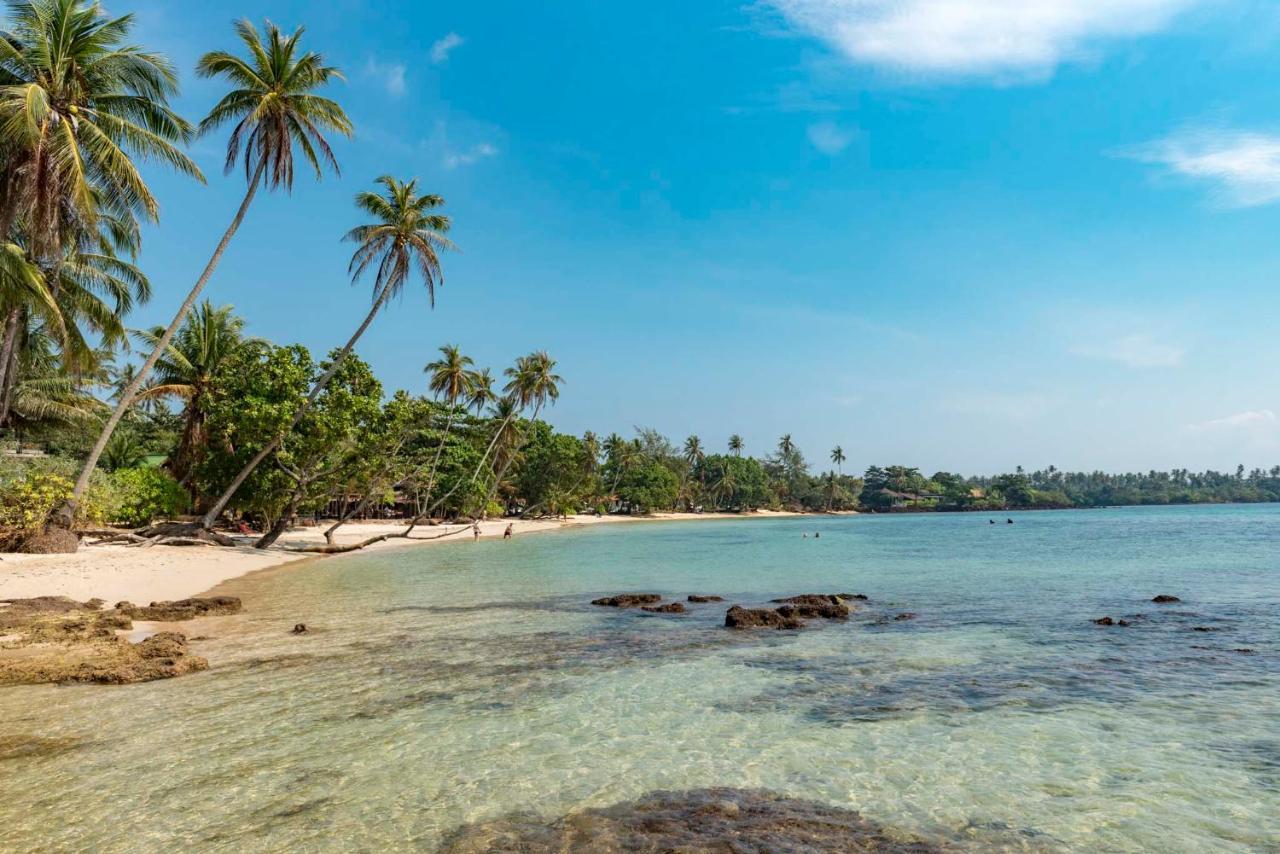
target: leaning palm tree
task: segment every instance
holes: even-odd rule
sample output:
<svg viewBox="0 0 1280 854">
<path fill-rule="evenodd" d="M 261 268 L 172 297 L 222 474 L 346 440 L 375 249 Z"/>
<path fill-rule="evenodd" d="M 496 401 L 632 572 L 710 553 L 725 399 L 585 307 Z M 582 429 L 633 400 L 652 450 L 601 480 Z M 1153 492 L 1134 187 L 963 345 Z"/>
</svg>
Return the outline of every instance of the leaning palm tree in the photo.
<svg viewBox="0 0 1280 854">
<path fill-rule="evenodd" d="M 428 475 L 425 493 L 429 499 L 434 486 L 440 460 L 457 412 L 459 400 L 469 395 L 474 375 L 470 368 L 474 363 L 470 357 L 464 356 L 456 345 L 445 345 L 440 348 L 441 358 L 428 363 L 423 370 L 430 376 L 428 387 L 448 409 L 444 430 L 440 437 Z"/>
<path fill-rule="evenodd" d="M 837 445 L 832 449 L 830 457 L 832 462 L 836 464 L 841 474 L 842 474 L 842 465 L 846 458 L 846 457 L 841 446 Z"/>
<path fill-rule="evenodd" d="M 216 307 L 206 299 L 188 316 L 155 365 L 154 382 L 137 396 L 140 403 L 175 398 L 183 402 L 181 433 L 176 447 L 165 464 L 175 479 L 196 497 L 191 478 L 204 453 L 207 440 L 205 429 L 208 404 L 214 389 L 214 377 L 224 361 L 246 343 L 243 333 L 244 320 L 234 314 L 232 305 Z M 139 340 L 153 347 L 163 335 L 163 328 L 135 333 Z"/>
<path fill-rule="evenodd" d="M 737 434 L 732 434 L 728 441 L 728 447 L 731 453 L 735 456 L 740 456 L 744 447 L 744 442 L 741 436 Z"/>
<path fill-rule="evenodd" d="M 201 520 L 202 529 L 210 530 L 232 497 L 257 466 L 277 449 L 287 434 L 300 423 L 377 315 L 392 297 L 399 296 L 416 270 L 427 290 L 430 304 L 434 308 L 436 287 L 442 283 L 440 252 L 455 248 L 445 235 L 451 225 L 450 218 L 436 211 L 445 203 L 441 196 L 418 193 L 417 179 L 402 182 L 388 175 L 377 179 L 385 192 L 364 191 L 356 195 L 356 205 L 375 219 L 374 223 L 354 227 L 343 239 L 359 244 L 348 267 L 354 285 L 370 267 L 376 267 L 372 304 L 360 325 L 314 384 L 308 396 L 296 411 L 288 428 L 254 455 Z"/>
<path fill-rule="evenodd" d="M 353 134 L 351 122 L 337 103 L 314 92 L 342 76 L 336 68 L 324 64 L 322 54 L 299 51 L 302 27 L 287 36 L 268 20 L 264 38 L 248 20 L 234 26 L 249 55 L 246 59 L 224 51 L 209 52 L 198 62 L 197 73 L 203 77 L 225 78 L 233 87 L 200 123 L 201 135 L 235 122 L 227 146 L 225 169 L 228 173 L 242 160 L 248 184 L 245 196 L 196 283 L 138 371 L 133 384 L 122 394 L 85 463 L 71 498 L 55 512 L 55 523 L 68 527 L 103 448 L 206 285 L 249 210 L 259 188 L 292 190 L 295 146 L 320 179 L 326 166 L 338 172 L 338 164 L 323 133 Z"/>
<path fill-rule="evenodd" d="M 533 406 L 530 422 L 536 422 L 543 406 L 549 402 L 553 404 L 559 398 L 559 385 L 564 379 L 555 373 L 556 363 L 545 351 L 539 351 L 518 358 L 514 367 L 506 369 L 505 373 L 509 380 L 504 390 L 506 398 L 514 402 L 516 411 Z M 487 508 L 516 456 L 514 452 L 506 455 L 498 469 L 482 510 Z M 509 424 L 513 415 L 505 419 Z"/>
</svg>

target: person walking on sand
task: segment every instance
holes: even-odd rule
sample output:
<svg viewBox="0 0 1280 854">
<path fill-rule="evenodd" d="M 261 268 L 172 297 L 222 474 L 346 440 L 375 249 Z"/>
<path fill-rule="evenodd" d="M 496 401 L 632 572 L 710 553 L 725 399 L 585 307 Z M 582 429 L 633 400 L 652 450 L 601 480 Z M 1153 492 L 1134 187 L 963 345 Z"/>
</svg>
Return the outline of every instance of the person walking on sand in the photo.
<svg viewBox="0 0 1280 854">
<path fill-rule="evenodd" d="M 508 540 L 512 538 L 513 532 L 513 523 L 509 523 L 504 530 L 503 539 Z"/>
</svg>

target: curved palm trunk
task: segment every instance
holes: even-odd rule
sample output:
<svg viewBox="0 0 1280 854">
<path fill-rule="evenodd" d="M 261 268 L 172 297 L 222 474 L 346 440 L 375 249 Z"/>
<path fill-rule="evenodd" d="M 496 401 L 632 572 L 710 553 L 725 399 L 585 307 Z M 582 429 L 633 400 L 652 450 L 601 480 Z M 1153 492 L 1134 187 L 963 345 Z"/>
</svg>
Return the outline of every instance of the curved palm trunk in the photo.
<svg viewBox="0 0 1280 854">
<path fill-rule="evenodd" d="M 486 449 L 469 482 L 474 483 L 482 469 L 488 460 L 503 432 L 516 415 L 512 414 L 503 419 Z M 413 529 L 432 513 L 444 504 L 456 491 L 461 482 L 460 480 L 444 495 L 420 513 L 412 518 L 405 532 L 405 536 L 411 533 Z"/>
<path fill-rule="evenodd" d="M 360 326 L 333 360 L 327 370 L 316 382 L 307 398 L 296 411 L 287 429 L 266 445 L 244 466 L 221 496 L 202 518 L 200 525 L 203 530 L 210 531 L 228 503 L 249 476 L 267 457 L 278 449 L 286 437 L 301 422 L 360 338 L 368 328 L 390 294 L 390 290 L 384 286 Z"/>
<path fill-rule="evenodd" d="M 14 308 L 9 314 L 4 324 L 0 346 L 0 427 L 4 426 L 7 422 L 11 405 L 13 391 L 17 381 L 17 373 L 19 325 L 21 320 L 22 312 L 20 308 Z"/>
<path fill-rule="evenodd" d="M 488 504 L 492 501 L 501 485 L 502 481 L 514 460 L 519 449 L 517 448 L 508 457 L 503 463 L 501 469 L 497 472 L 493 483 L 481 509 L 482 519 L 487 510 Z M 540 401 L 535 408 L 530 420 L 531 424 L 536 423 L 542 405 Z"/>
<path fill-rule="evenodd" d="M 73 524 L 76 507 L 88 487 L 90 478 L 105 447 L 123 416 L 134 401 L 140 389 L 212 275 L 235 234 L 241 225 L 256 194 L 265 166 L 265 160 L 255 170 L 244 198 L 234 218 L 224 233 L 208 263 L 171 322 L 134 378 L 121 395 L 113 412 L 106 422 L 85 463 L 74 488 L 72 496 L 56 508 L 50 519 L 50 524 L 69 530 Z"/>
</svg>

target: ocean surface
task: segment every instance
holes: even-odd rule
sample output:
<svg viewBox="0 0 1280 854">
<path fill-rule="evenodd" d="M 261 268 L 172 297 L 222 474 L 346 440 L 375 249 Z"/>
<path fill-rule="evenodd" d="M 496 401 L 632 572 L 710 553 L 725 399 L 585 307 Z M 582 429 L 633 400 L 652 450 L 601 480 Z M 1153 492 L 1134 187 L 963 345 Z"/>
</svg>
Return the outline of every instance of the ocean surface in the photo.
<svg viewBox="0 0 1280 854">
<path fill-rule="evenodd" d="M 1223 506 L 1019 513 L 1012 525 L 984 514 L 770 519 L 617 525 L 492 541 L 354 555 L 252 576 L 219 588 L 244 598 L 246 614 L 201 623 L 196 649 L 214 663 L 209 672 L 140 686 L 0 689 L 0 850 L 174 851 L 435 849 L 464 826 L 525 812 L 551 820 L 575 810 L 633 800 L 653 791 L 723 786 L 764 789 L 852 809 L 899 832 L 976 850 L 1205 852 L 1280 850 L 1280 506 Z M 870 597 L 846 622 L 813 621 L 803 632 L 740 632 L 721 628 L 726 606 L 809 592 L 854 592 Z M 684 616 L 592 607 L 591 598 L 627 591 L 725 596 L 724 604 L 691 605 Z M 1091 621 L 1108 615 L 1133 625 L 1101 627 Z M 1178 595 L 1178 604 L 1153 605 L 1156 594 Z"/>
</svg>

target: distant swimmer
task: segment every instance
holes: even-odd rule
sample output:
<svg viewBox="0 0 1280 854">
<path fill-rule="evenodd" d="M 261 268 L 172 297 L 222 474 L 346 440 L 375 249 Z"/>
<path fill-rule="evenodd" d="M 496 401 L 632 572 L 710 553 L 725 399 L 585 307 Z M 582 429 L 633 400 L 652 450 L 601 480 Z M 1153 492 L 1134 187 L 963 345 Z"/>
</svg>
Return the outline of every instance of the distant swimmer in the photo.
<svg viewBox="0 0 1280 854">
<path fill-rule="evenodd" d="M 989 522 L 990 525 L 992 525 L 996 524 L 994 520 L 995 519 L 990 519 Z"/>
<path fill-rule="evenodd" d="M 808 534 L 806 531 L 803 535 L 803 538 L 808 538 Z"/>
<path fill-rule="evenodd" d="M 1007 524 L 1014 524 L 1014 520 L 1011 518 L 1007 518 Z"/>
<path fill-rule="evenodd" d="M 820 537 L 820 533 L 819 532 L 815 532 L 814 537 L 816 539 Z"/>
</svg>

